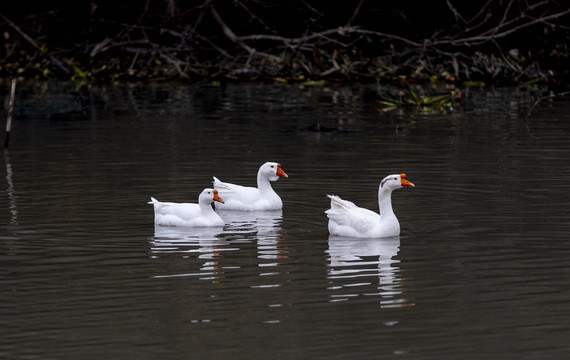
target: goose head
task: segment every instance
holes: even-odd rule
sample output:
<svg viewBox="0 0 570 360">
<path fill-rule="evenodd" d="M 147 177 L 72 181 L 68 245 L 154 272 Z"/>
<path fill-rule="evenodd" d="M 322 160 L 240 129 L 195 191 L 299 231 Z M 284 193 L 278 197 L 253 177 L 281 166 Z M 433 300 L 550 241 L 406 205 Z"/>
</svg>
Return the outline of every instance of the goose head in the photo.
<svg viewBox="0 0 570 360">
<path fill-rule="evenodd" d="M 279 179 L 279 177 L 283 177 L 287 178 L 289 176 L 281 169 L 281 164 L 274 162 L 267 162 L 261 166 L 259 170 L 259 175 L 261 175 L 266 178 L 270 181 L 275 181 Z"/>
<path fill-rule="evenodd" d="M 398 175 L 399 174 L 390 175 L 386 177 L 381 181 L 380 186 L 380 191 L 387 191 L 385 190 L 392 191 L 404 187 L 414 187 L 415 185 L 406 179 L 406 174 L 403 173 Z"/>
<path fill-rule="evenodd" d="M 207 203 L 209 204 L 214 202 L 215 201 L 222 203 L 224 203 L 224 202 L 218 194 L 218 190 L 213 189 L 209 188 L 205 188 L 199 196 L 199 203 Z"/>
</svg>

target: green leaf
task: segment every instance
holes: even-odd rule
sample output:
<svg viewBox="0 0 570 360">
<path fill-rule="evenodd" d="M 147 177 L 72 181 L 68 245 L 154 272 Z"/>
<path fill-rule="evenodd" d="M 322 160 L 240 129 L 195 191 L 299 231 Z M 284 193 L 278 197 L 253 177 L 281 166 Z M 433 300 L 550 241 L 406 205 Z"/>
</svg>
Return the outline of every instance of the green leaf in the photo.
<svg viewBox="0 0 570 360">
<path fill-rule="evenodd" d="M 416 105 L 420 105 L 421 103 L 417 95 L 413 90 L 410 85 L 408 85 L 408 89 L 410 94 L 414 101 Z"/>
</svg>

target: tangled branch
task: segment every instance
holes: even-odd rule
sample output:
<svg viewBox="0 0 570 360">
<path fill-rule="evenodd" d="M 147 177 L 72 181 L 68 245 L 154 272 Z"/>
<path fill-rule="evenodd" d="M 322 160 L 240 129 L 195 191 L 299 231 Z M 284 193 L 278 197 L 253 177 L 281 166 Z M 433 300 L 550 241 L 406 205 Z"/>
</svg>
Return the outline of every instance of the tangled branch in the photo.
<svg viewBox="0 0 570 360">
<path fill-rule="evenodd" d="M 322 77 L 337 74 L 344 76 L 378 76 L 379 72 L 396 77 L 404 71 L 415 74 L 425 71 L 432 74 L 453 73 L 457 76 L 461 67 L 457 59 L 485 62 L 487 70 L 481 70 L 494 76 L 503 68 L 512 68 L 522 74 L 527 72 L 528 64 L 500 65 L 489 53 L 485 59 L 474 53 L 489 43 L 499 48 L 497 56 L 502 57 L 501 46 L 511 46 L 505 40 L 514 38 L 531 29 L 568 32 L 570 9 L 551 0 L 508 0 L 504 2 L 480 0 L 478 9 L 457 0 L 439 0 L 447 10 L 437 14 L 441 28 L 432 25 L 429 32 L 415 30 L 417 18 L 406 18 L 404 23 L 383 27 L 378 21 L 368 20 L 366 14 L 376 10 L 379 14 L 386 9 L 375 10 L 376 3 L 355 0 L 351 9 L 345 6 L 334 21 L 329 20 L 330 8 L 318 9 L 303 0 L 273 2 L 290 12 L 289 17 L 298 17 L 295 22 L 279 21 L 269 6 L 256 0 L 234 0 L 230 3 L 211 0 L 192 0 L 188 3 L 171 0 L 162 3 L 147 0 L 138 14 L 132 14 L 133 9 L 125 9 L 125 15 L 108 18 L 97 0 L 93 0 L 85 38 L 74 40 L 82 47 L 62 48 L 57 39 L 42 33 L 47 26 L 40 21 L 23 23 L 0 14 L 0 30 L 8 29 L 29 44 L 34 51 L 48 59 L 52 66 L 66 74 L 75 73 L 89 64 L 103 64 L 98 68 L 82 71 L 83 76 L 94 76 L 109 70 L 108 59 L 114 57 L 116 70 L 128 74 L 148 74 L 148 66 L 155 66 L 156 76 L 188 78 L 242 72 L 291 77 L 311 76 Z M 155 6 L 160 3 L 166 5 L 161 13 Z M 399 14 L 405 16 L 405 11 L 393 9 Z"/>
</svg>

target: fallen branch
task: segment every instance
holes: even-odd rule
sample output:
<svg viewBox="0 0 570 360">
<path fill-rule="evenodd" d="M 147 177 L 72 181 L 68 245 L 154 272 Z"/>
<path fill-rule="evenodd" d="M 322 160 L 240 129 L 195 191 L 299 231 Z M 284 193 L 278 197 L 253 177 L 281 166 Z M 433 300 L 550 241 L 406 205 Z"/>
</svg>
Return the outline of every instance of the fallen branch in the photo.
<svg viewBox="0 0 570 360">
<path fill-rule="evenodd" d="M 570 91 L 566 91 L 566 92 L 557 93 L 546 96 L 539 97 L 533 104 L 527 113 L 527 117 L 529 116 L 537 105 L 544 100 L 560 97 L 562 97 L 570 95 Z"/>
<path fill-rule="evenodd" d="M 192 78 L 209 77 L 213 74 L 235 78 L 250 76 L 270 78 L 300 79 L 306 76 L 344 78 L 370 77 L 395 79 L 399 76 L 408 76 L 417 80 L 444 81 L 478 80 L 527 82 L 533 80 L 539 81 L 555 76 L 568 76 L 568 66 L 563 64 L 567 24 L 570 9 L 554 0 L 505 0 L 501 2 L 482 0 L 479 7 L 468 12 L 465 4 L 459 5 L 459 0 L 444 0 L 449 10 L 431 14 L 443 23 L 456 22 L 446 29 L 430 24 L 432 33 L 423 39 L 405 35 L 419 32 L 407 10 L 398 13 L 408 24 L 380 25 L 370 16 L 360 16 L 371 10 L 380 11 L 383 6 L 362 0 L 354 1 L 351 8 L 344 6 L 335 9 L 348 9 L 345 14 L 337 14 L 323 4 L 314 7 L 304 0 L 301 5 L 279 0 L 269 4 L 255 0 L 238 0 L 220 3 L 213 0 L 196 0 L 189 3 L 165 0 L 165 8 L 158 9 L 146 1 L 141 8 L 123 8 L 118 16 L 109 16 L 110 6 L 101 5 L 83 18 L 90 23 L 78 27 L 82 32 L 75 33 L 73 28 L 65 27 L 68 14 L 57 9 L 20 20 L 10 20 L 0 14 L 2 28 L 22 41 L 7 39 L 4 74 L 8 73 L 26 59 L 34 58 L 39 61 L 29 62 L 22 75 L 45 76 L 41 71 L 45 65 L 73 74 L 74 69 L 89 78 L 122 77 Z M 538 45 L 542 51 L 535 51 L 537 42 L 546 38 L 538 32 L 527 47 L 524 41 L 529 28 L 540 30 L 544 28 L 552 29 L 552 41 L 547 38 L 544 46 Z M 512 39 L 521 55 L 502 54 L 501 49 Z M 64 33 L 74 33 L 73 42 L 51 35 L 63 33 L 56 29 L 65 29 Z M 284 9 L 283 19 L 275 19 L 275 9 Z M 493 43 L 497 45 L 496 49 L 476 45 Z M 538 63 L 548 57 L 549 69 Z M 414 16 L 423 15 L 414 9 L 408 11 Z M 63 50 L 66 55 L 57 54 L 53 49 Z M 296 20 L 294 27 L 288 22 L 291 17 Z M 331 26 L 331 13 L 337 16 Z M 78 21 L 75 17 L 70 23 L 74 26 Z M 20 47 L 31 49 L 30 54 Z"/>
</svg>

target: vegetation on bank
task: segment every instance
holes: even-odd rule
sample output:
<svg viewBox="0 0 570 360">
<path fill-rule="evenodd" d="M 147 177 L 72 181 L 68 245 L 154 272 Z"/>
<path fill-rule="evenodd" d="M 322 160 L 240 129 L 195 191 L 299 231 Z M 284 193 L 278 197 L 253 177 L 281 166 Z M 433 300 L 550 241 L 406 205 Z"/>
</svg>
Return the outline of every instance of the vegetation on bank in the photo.
<svg viewBox="0 0 570 360">
<path fill-rule="evenodd" d="M 459 83 L 474 86 L 489 84 L 546 84 L 550 86 L 565 86 L 570 78 L 569 44 L 570 40 L 570 10 L 565 2 L 550 0 L 505 1 L 475 0 L 467 3 L 457 0 L 438 0 L 430 2 L 401 1 L 387 6 L 374 1 L 356 0 L 334 3 L 326 1 L 276 0 L 261 2 L 254 0 L 222 0 L 180 1 L 173 0 L 117 1 L 94 0 L 82 1 L 61 0 L 31 7 L 13 2 L 10 9 L 0 10 L 0 33 L 4 41 L 0 51 L 0 76 L 45 80 L 72 80 L 81 82 L 202 80 L 217 81 L 263 81 L 308 83 L 323 80 L 339 82 L 372 81 L 401 84 L 420 83 Z M 410 102 L 428 101 L 410 95 Z M 449 99 L 428 99 L 435 102 Z"/>
</svg>

